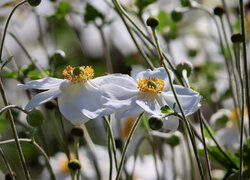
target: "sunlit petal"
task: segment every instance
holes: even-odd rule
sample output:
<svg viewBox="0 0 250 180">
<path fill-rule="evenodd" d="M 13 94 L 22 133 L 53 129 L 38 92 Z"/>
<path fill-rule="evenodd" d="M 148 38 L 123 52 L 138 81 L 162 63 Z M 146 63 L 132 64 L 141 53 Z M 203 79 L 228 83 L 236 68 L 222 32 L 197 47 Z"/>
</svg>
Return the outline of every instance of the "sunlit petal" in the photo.
<svg viewBox="0 0 250 180">
<path fill-rule="evenodd" d="M 57 97 L 60 95 L 61 95 L 62 91 L 58 88 L 53 88 L 55 89 L 51 89 L 47 91 L 40 93 L 34 96 L 29 102 L 25 108 L 25 110 L 29 111 L 30 110 L 44 103 L 48 102 L 48 101 Z"/>
<path fill-rule="evenodd" d="M 64 81 L 66 80 L 56 78 L 48 77 L 45 78 L 31 81 L 24 84 L 18 84 L 17 86 L 21 87 L 25 89 L 31 88 L 33 89 L 37 89 L 44 90 L 51 89 L 57 87 Z"/>
<path fill-rule="evenodd" d="M 84 123 L 88 121 L 89 119 L 81 113 L 78 107 L 77 102 L 79 100 L 80 88 L 79 86 L 73 85 L 72 84 L 71 88 L 67 88 L 58 98 L 58 103 L 60 111 L 64 116 L 67 119 L 73 123 L 73 124 L 78 123 Z"/>
</svg>

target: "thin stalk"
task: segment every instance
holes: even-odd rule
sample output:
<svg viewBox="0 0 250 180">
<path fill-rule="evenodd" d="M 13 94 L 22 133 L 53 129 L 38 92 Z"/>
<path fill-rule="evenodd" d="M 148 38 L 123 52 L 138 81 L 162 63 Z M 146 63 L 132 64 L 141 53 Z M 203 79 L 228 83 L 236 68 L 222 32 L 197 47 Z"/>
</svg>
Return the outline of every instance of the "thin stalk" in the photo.
<svg viewBox="0 0 250 180">
<path fill-rule="evenodd" d="M 7 110 L 12 109 L 17 109 L 27 114 L 30 113 L 19 106 L 15 105 L 8 105 L 6 106 L 0 110 L 0 117 L 2 113 Z"/>
<path fill-rule="evenodd" d="M 108 134 L 109 134 L 112 145 L 112 147 L 114 158 L 116 170 L 118 169 L 118 164 L 116 152 L 116 147 L 113 133 L 111 127 L 110 123 L 107 119 L 106 117 L 103 117 L 105 123 L 107 128 Z"/>
<path fill-rule="evenodd" d="M 18 154 L 21 161 L 22 166 L 26 177 L 26 179 L 31 180 L 30 175 L 27 168 L 25 160 L 21 146 L 19 141 L 17 132 L 13 116 L 12 117 L 12 113 L 8 108 L 7 113 L 10 119 L 10 123 L 11 127 L 14 137 L 17 148 Z M 7 97 L 5 93 L 1 78 L 0 79 L 0 89 L 3 101 L 4 101 L 4 105 L 6 106 L 10 105 L 8 103 Z"/>
<path fill-rule="evenodd" d="M 107 42 L 105 38 L 104 32 L 103 31 L 103 27 L 99 27 L 97 26 L 99 30 L 101 36 L 104 52 L 104 56 L 105 60 L 108 73 L 113 73 L 113 69 L 112 62 L 110 55 L 110 53 Z"/>
<path fill-rule="evenodd" d="M 188 120 L 186 118 L 184 111 L 180 102 L 178 98 L 172 82 L 170 73 L 167 67 L 166 66 L 165 62 L 162 59 L 162 64 L 164 67 L 168 76 L 171 89 L 173 93 L 177 104 L 180 110 L 181 114 L 182 117 L 180 118 L 184 119 L 184 121 L 188 131 L 188 133 L 190 137 L 194 152 L 197 162 L 200 174 L 202 179 L 204 180 L 205 178 L 201 162 L 199 157 L 198 152 L 195 141 L 195 139 L 192 134 L 192 133 Z M 158 53 L 159 53 L 160 60 L 161 62 L 161 51 L 157 37 L 155 33 L 153 31 L 154 38 Z"/>
<path fill-rule="evenodd" d="M 12 16 L 17 8 L 22 5 L 26 3 L 27 1 L 28 0 L 23 0 L 25 1 L 22 1 L 15 5 L 15 6 L 12 10 L 7 19 L 7 21 L 5 25 L 2 39 L 0 49 L 0 64 L 2 61 L 2 53 L 5 39 L 8 27 L 10 21 Z"/>
<path fill-rule="evenodd" d="M 107 143 L 108 148 L 108 152 L 110 165 L 109 170 L 109 180 L 112 180 L 112 175 L 113 165 L 112 154 L 112 150 L 110 149 L 112 149 L 111 145 L 110 141 L 111 142 L 110 136 L 108 133 L 107 139 L 108 145 Z"/>
<path fill-rule="evenodd" d="M 210 163 L 208 154 L 207 149 L 206 142 L 204 134 L 203 124 L 201 118 L 201 112 L 202 111 L 198 110 L 198 117 L 200 124 L 201 133 L 202 137 L 202 141 L 205 154 L 205 156 L 207 167 L 209 178 L 211 180 L 212 180 L 211 169 L 211 165 Z"/>
<path fill-rule="evenodd" d="M 79 160 L 79 155 L 78 151 L 79 147 L 79 137 L 75 137 L 74 135 L 74 152 L 76 156 L 76 159 Z M 80 171 L 78 171 L 76 172 L 77 180 L 80 180 Z"/>
<path fill-rule="evenodd" d="M 56 180 L 53 170 L 50 164 L 49 159 L 45 152 L 44 151 L 34 140 L 35 139 L 19 138 L 19 141 L 22 142 L 29 143 L 35 146 L 35 147 L 41 154 L 44 158 L 48 169 L 50 173 L 51 177 L 52 180 Z M 10 140 L 0 141 L 0 146 L 3 145 L 4 145 L 15 142 L 15 139 L 8 139 Z"/>
<path fill-rule="evenodd" d="M 203 116 L 201 114 L 201 118 L 202 122 L 204 125 L 207 131 L 214 142 L 218 148 L 224 156 L 234 167 L 234 168 L 238 169 L 238 167 L 232 160 L 224 151 L 223 149 L 217 141 L 213 135 L 209 127 L 209 126 Z M 194 130 L 196 129 L 194 128 L 193 128 Z"/>
<path fill-rule="evenodd" d="M 7 158 L 6 158 L 3 150 L 2 149 L 1 147 L 0 149 L 0 154 L 2 157 L 7 168 L 12 179 L 15 180 L 16 179 L 14 175 L 13 174 L 13 170 L 11 168 L 9 163 L 8 162 Z"/>
<path fill-rule="evenodd" d="M 123 149 L 120 162 L 116 177 L 116 178 L 114 179 L 119 180 L 121 172 L 124 162 L 126 155 L 126 151 L 127 153 L 128 146 L 132 138 L 137 127 L 140 122 L 141 118 L 143 114 L 144 113 L 141 113 L 136 120 L 133 125 L 128 136 L 127 140 Z"/>
<path fill-rule="evenodd" d="M 225 1 L 226 0 L 221 0 L 222 2 L 222 4 L 225 10 L 226 17 L 230 31 L 230 34 L 232 34 L 233 30 L 231 20 L 230 22 L 229 10 Z"/>
<path fill-rule="evenodd" d="M 243 39 L 243 49 L 244 67 L 244 71 L 245 89 L 246 103 L 248 110 L 248 119 L 249 123 L 248 124 L 249 126 L 248 131 L 249 129 L 248 136 L 249 138 L 250 136 L 250 103 L 250 98 L 249 81 L 248 68 L 247 51 L 246 38 L 245 21 L 245 10 L 243 2 L 243 0 L 239 0 L 240 4 L 240 9 L 241 27 Z M 244 108 L 243 106 L 242 108 Z"/>
<path fill-rule="evenodd" d="M 154 66 L 150 60 L 142 49 L 137 42 L 130 28 L 122 14 L 121 9 L 119 9 L 119 2 L 118 4 L 116 0 L 112 0 L 117 10 L 117 11 L 121 18 L 129 33 L 133 41 L 139 52 L 146 62 L 151 69 L 154 69 Z"/>
<path fill-rule="evenodd" d="M 171 148 L 172 153 L 171 162 L 172 160 L 172 165 L 173 171 L 172 169 L 173 173 L 173 179 L 175 180 L 177 178 L 177 174 L 175 166 L 175 156 L 174 147 Z"/>
</svg>

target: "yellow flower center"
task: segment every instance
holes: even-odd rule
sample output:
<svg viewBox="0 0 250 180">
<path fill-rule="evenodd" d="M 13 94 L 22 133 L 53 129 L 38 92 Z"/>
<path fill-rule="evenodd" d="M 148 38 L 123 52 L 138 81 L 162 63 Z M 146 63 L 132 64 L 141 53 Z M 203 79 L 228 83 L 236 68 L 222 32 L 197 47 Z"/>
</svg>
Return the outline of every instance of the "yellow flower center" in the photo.
<svg viewBox="0 0 250 180">
<path fill-rule="evenodd" d="M 123 138 L 127 138 L 129 134 L 134 122 L 136 118 L 137 117 L 129 117 L 125 119 L 125 123 L 124 128 L 123 127 L 121 131 Z"/>
<path fill-rule="evenodd" d="M 90 79 L 92 79 L 94 75 L 94 71 L 92 67 L 88 66 L 83 66 L 75 67 L 67 66 L 63 71 L 62 73 L 64 77 L 64 79 L 67 79 L 73 83 L 83 83 Z"/>
<path fill-rule="evenodd" d="M 149 92 L 158 93 L 163 91 L 165 84 L 163 80 L 161 79 L 156 78 L 158 77 L 148 77 L 150 78 L 145 77 L 140 79 L 139 78 L 138 86 L 139 90 L 143 92 Z"/>
</svg>

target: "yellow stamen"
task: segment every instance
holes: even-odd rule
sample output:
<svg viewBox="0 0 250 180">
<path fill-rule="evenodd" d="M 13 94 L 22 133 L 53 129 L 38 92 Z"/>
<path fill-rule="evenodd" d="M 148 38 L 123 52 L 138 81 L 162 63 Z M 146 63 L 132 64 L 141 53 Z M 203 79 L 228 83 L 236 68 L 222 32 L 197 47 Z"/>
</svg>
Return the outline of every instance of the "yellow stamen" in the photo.
<svg viewBox="0 0 250 180">
<path fill-rule="evenodd" d="M 148 77 L 150 78 L 145 77 L 141 79 L 139 79 L 138 86 L 139 90 L 143 92 L 149 92 L 158 93 L 163 91 L 165 84 L 163 80 L 161 79 L 156 78 L 158 77 Z"/>
<path fill-rule="evenodd" d="M 92 67 L 90 66 L 82 66 L 78 67 L 74 68 L 76 67 L 67 66 L 62 73 L 64 77 L 64 79 L 68 79 L 69 80 L 73 83 L 83 83 L 90 79 L 92 79 L 94 75 L 94 71 Z"/>
</svg>

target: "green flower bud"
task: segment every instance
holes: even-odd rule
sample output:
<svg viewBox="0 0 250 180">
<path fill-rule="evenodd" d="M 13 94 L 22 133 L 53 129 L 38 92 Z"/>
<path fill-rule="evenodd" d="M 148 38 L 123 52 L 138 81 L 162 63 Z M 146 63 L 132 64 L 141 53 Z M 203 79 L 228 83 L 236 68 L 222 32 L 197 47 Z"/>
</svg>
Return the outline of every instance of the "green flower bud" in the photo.
<svg viewBox="0 0 250 180">
<path fill-rule="evenodd" d="M 238 33 L 233 33 L 231 37 L 231 41 L 234 43 L 239 43 L 243 42 L 243 38 L 242 34 Z"/>
<path fill-rule="evenodd" d="M 168 138 L 166 140 L 167 144 L 168 144 L 173 148 L 179 144 L 180 142 L 180 138 L 176 135 L 174 134 L 172 135 Z"/>
<path fill-rule="evenodd" d="M 178 22 L 182 20 L 183 16 L 183 14 L 182 13 L 175 10 L 173 10 L 171 14 L 171 17 L 173 21 Z"/>
<path fill-rule="evenodd" d="M 213 11 L 215 15 L 219 16 L 220 18 L 225 12 L 225 10 L 223 6 L 217 6 L 213 9 L 215 10 Z"/>
<path fill-rule="evenodd" d="M 159 116 L 153 115 L 149 117 L 148 121 L 149 125 L 152 130 L 158 130 L 162 128 L 163 126 L 163 121 L 161 116 Z"/>
<path fill-rule="evenodd" d="M 83 68 L 81 67 L 75 67 L 73 71 L 73 74 L 76 75 L 84 74 L 85 72 Z"/>
<path fill-rule="evenodd" d="M 155 90 L 157 86 L 155 82 L 151 80 L 150 79 L 147 83 L 147 86 L 150 87 L 148 88 L 153 87 Z"/>
<path fill-rule="evenodd" d="M 115 140 L 115 144 L 117 148 L 118 149 L 122 149 L 123 147 L 123 142 L 121 138 L 116 138 Z"/>
<path fill-rule="evenodd" d="M 34 7 L 39 5 L 41 2 L 41 0 L 27 0 L 27 1 L 30 5 Z"/>
<path fill-rule="evenodd" d="M 56 50 L 53 55 L 53 59 L 55 59 L 57 61 L 61 61 L 65 59 L 66 57 L 65 52 L 59 49 L 60 50 Z"/>
<path fill-rule="evenodd" d="M 57 107 L 57 103 L 56 100 L 51 100 L 45 103 L 45 108 L 49 110 L 52 110 L 56 108 Z"/>
<path fill-rule="evenodd" d="M 75 171 L 81 169 L 81 165 L 80 161 L 76 159 L 73 159 L 68 162 L 68 166 L 70 170 Z"/>
<path fill-rule="evenodd" d="M 29 112 L 26 118 L 27 121 L 30 126 L 34 127 L 38 127 L 42 125 L 44 118 L 44 116 L 42 112 L 38 110 L 34 109 L 33 110 Z"/>
<path fill-rule="evenodd" d="M 176 66 L 176 70 L 179 75 L 182 76 L 182 71 L 185 70 L 187 71 L 187 76 L 189 77 L 191 75 L 193 68 L 192 64 L 188 61 L 184 61 L 180 63 Z"/>
<path fill-rule="evenodd" d="M 71 130 L 71 135 L 74 136 L 79 137 L 83 137 L 84 133 L 83 129 L 79 126 L 74 126 Z"/>
<path fill-rule="evenodd" d="M 152 16 L 148 18 L 146 22 L 147 26 L 150 26 L 152 28 L 156 28 L 159 24 L 159 20 L 155 17 Z"/>
</svg>

